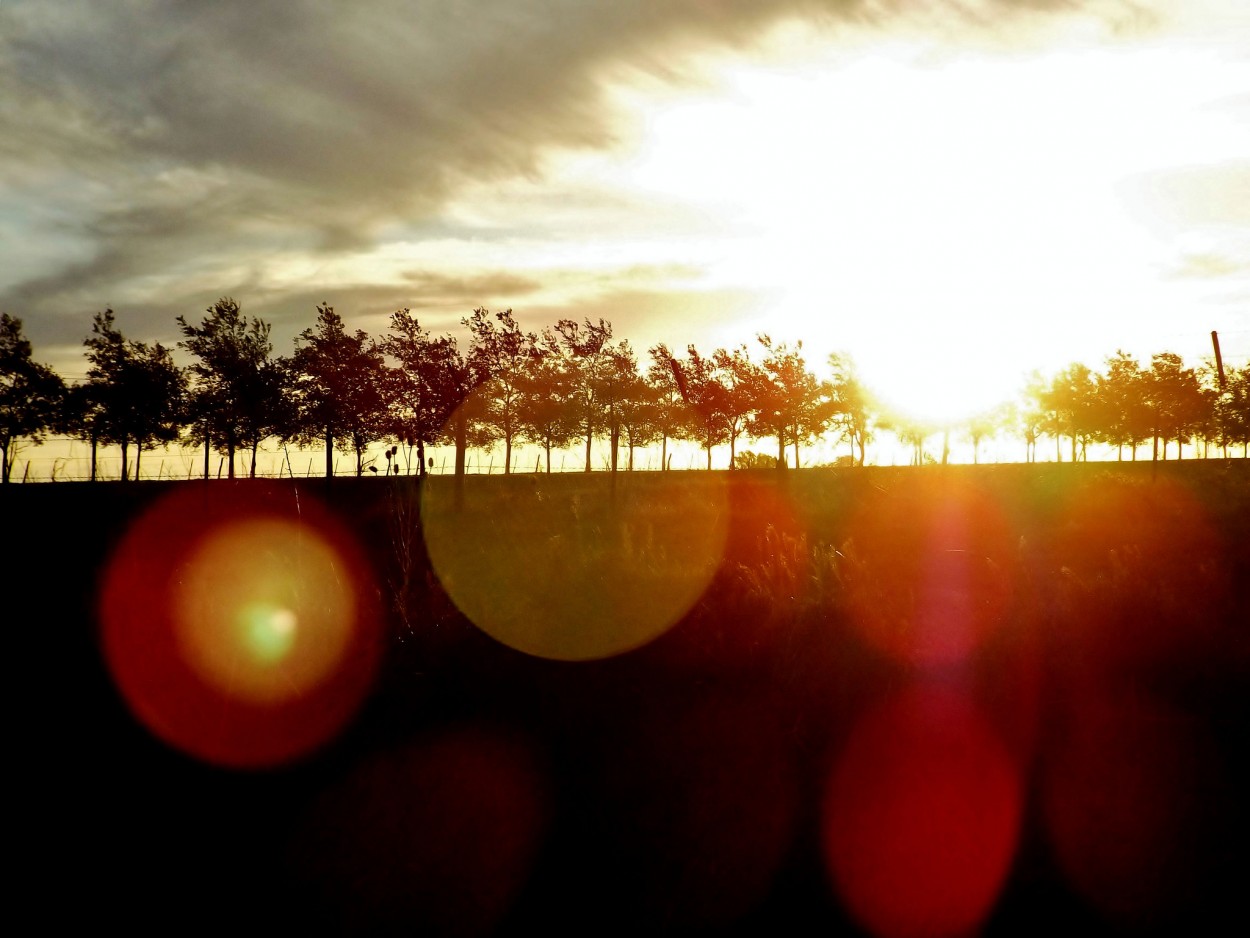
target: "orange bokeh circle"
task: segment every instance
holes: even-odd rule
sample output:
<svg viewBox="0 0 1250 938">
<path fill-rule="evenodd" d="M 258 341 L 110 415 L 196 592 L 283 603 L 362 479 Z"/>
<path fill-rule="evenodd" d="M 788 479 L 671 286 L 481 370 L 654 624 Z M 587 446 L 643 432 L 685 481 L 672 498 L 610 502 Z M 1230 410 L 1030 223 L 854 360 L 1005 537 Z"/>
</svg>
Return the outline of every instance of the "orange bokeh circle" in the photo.
<svg viewBox="0 0 1250 938">
<path fill-rule="evenodd" d="M 117 688 L 136 718 L 158 738 L 203 761 L 228 767 L 251 768 L 278 765 L 307 754 L 332 738 L 357 710 L 373 682 L 380 646 L 371 575 L 351 535 L 308 495 L 275 485 L 252 484 L 183 487 L 155 502 L 131 525 L 106 564 L 97 601 L 104 659 Z"/>
</svg>

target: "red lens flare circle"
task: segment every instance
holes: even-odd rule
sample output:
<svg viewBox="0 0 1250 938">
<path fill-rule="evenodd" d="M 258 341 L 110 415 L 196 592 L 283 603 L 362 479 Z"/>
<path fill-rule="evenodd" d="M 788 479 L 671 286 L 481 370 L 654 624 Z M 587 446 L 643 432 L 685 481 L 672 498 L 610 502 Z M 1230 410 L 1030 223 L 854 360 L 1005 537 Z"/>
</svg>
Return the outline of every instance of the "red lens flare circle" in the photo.
<svg viewBox="0 0 1250 938">
<path fill-rule="evenodd" d="M 104 659 L 118 689 L 136 718 L 158 738 L 201 760 L 230 768 L 258 768 L 285 763 L 307 754 L 332 738 L 356 711 L 372 683 L 380 647 L 370 574 L 350 535 L 304 493 L 294 500 L 288 488 L 251 486 L 197 486 L 160 499 L 132 525 L 112 555 L 102 578 L 98 608 Z"/>
<path fill-rule="evenodd" d="M 860 719 L 840 757 L 827 790 L 822 837 L 830 875 L 852 915 L 873 934 L 885 938 L 958 935 L 972 933 L 987 918 L 1007 876 L 1018 843 L 1023 801 L 1021 776 L 1003 745 L 977 711 L 960 695 L 944 689 L 917 689 L 898 696 Z"/>
<path fill-rule="evenodd" d="M 993 494 L 953 478 L 903 492 L 886 493 L 872 499 L 851 521 L 849 540 L 842 546 L 842 571 L 852 624 L 868 644 L 899 662 L 931 670 L 962 664 L 989 642 L 1001 626 L 1014 590 L 1011 562 L 1016 547 L 1006 518 Z"/>
</svg>

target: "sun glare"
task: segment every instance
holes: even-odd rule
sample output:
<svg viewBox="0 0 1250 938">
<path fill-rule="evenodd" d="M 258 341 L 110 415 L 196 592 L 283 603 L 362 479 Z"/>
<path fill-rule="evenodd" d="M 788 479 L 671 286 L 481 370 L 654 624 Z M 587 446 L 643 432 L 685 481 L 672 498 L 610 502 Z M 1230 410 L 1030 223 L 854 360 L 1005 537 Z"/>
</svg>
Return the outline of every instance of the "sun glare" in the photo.
<svg viewBox="0 0 1250 938">
<path fill-rule="evenodd" d="M 1166 301 L 1156 286 L 1162 256 L 1172 247 L 1165 234 L 1142 225 L 1125 182 L 1155 169 L 1245 151 L 1246 134 L 1207 108 L 1213 89 L 1236 87 L 1235 65 L 1190 54 L 1107 49 L 1064 54 L 943 56 L 928 48 L 898 46 L 873 54 L 799 63 L 781 73 L 755 65 L 727 67 L 720 94 L 671 102 L 650 119 L 638 159 L 629 167 L 629 186 L 692 206 L 722 222 L 721 258 L 707 270 L 711 284 L 752 288 L 762 297 L 756 317 L 776 338 L 803 340 L 818 368 L 829 351 L 850 350 L 868 384 L 898 410 L 936 422 L 970 417 L 1013 397 L 1032 368 L 1105 353 L 1126 339 L 1098 331 L 1101 313 L 1130 304 L 1144 316 L 1162 315 Z"/>
</svg>

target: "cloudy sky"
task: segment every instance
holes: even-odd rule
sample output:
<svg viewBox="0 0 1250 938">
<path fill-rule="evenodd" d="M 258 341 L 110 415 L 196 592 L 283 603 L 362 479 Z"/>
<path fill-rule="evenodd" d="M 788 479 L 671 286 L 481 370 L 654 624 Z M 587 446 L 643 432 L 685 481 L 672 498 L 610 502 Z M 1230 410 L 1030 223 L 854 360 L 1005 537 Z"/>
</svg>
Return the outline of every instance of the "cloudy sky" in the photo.
<svg viewBox="0 0 1250 938">
<path fill-rule="evenodd" d="M 1219 329 L 1227 358 L 1250 359 L 1250 5 L 1241 0 L 952 0 L 944 3 L 901 0 L 448 0 L 357 2 L 0 0 L 0 309 L 23 319 L 38 356 L 72 378 L 82 376 L 81 344 L 94 312 L 112 306 L 127 336 L 176 342 L 176 315 L 196 316 L 223 294 L 270 322 L 282 354 L 327 300 L 355 327 L 382 334 L 389 311 L 408 306 L 435 332 L 454 331 L 475 306 L 512 307 L 524 326 L 538 330 L 562 317 L 606 319 L 643 354 L 650 344 L 731 346 L 766 331 L 778 340 L 803 340 L 814 364 L 836 349 L 851 353 L 868 382 L 897 404 L 943 415 L 1009 396 L 1029 369 L 1174 349 L 1196 364 Z"/>
</svg>

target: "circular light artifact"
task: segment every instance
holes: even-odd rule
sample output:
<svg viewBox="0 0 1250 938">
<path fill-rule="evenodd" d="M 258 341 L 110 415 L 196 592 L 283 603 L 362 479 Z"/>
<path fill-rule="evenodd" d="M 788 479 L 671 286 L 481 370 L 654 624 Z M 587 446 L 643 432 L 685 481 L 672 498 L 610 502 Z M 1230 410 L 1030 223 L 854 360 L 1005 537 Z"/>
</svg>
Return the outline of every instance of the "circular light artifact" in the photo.
<svg viewBox="0 0 1250 938">
<path fill-rule="evenodd" d="M 701 596 L 721 562 L 728 516 L 723 482 L 715 478 L 694 480 L 684 473 L 681 480 L 634 478 L 610 496 L 604 477 L 469 479 L 459 506 L 453 479 L 430 479 L 424 489 L 422 509 L 423 530 L 431 563 L 449 597 L 474 624 L 503 644 L 535 656 L 569 661 L 605 658 L 642 646 L 670 629 Z"/>
<path fill-rule="evenodd" d="M 104 653 L 115 682 L 131 710 L 156 736 L 202 760 L 234 768 L 281 764 L 314 749 L 335 734 L 358 707 L 372 681 L 378 648 L 369 603 L 368 575 L 347 534 L 305 496 L 287 505 L 276 488 L 196 487 L 158 502 L 131 527 L 108 564 L 99 601 Z"/>
<path fill-rule="evenodd" d="M 844 575 L 852 623 L 867 643 L 898 661 L 929 669 L 961 664 L 985 644 L 1002 624 L 1013 590 L 1011 575 L 1000 561 L 1013 556 L 1013 540 L 1004 516 L 991 494 L 960 482 L 943 482 L 937 486 L 874 498 L 852 519 L 850 540 L 844 547 Z"/>
<path fill-rule="evenodd" d="M 874 935 L 884 938 L 972 934 L 987 917 L 1006 879 L 1017 845 L 1023 809 L 1022 779 L 1005 749 L 971 704 L 957 693 L 939 688 L 920 688 L 902 694 L 863 716 L 853 730 L 827 788 L 823 830 L 827 867 L 851 914 Z"/>
<path fill-rule="evenodd" d="M 186 561 L 183 577 L 173 590 L 176 636 L 186 661 L 205 682 L 236 699 L 274 704 L 296 697 L 319 684 L 337 666 L 353 627 L 354 586 L 340 577 L 335 549 L 292 521 L 267 519 L 231 523 L 211 533 Z"/>
<path fill-rule="evenodd" d="M 545 835 L 550 806 L 547 776 L 527 741 L 502 730 L 463 725 L 368 755 L 311 801 L 292 839 L 293 865 L 315 911 L 351 933 L 480 936 L 494 933 L 530 877 Z"/>
</svg>

